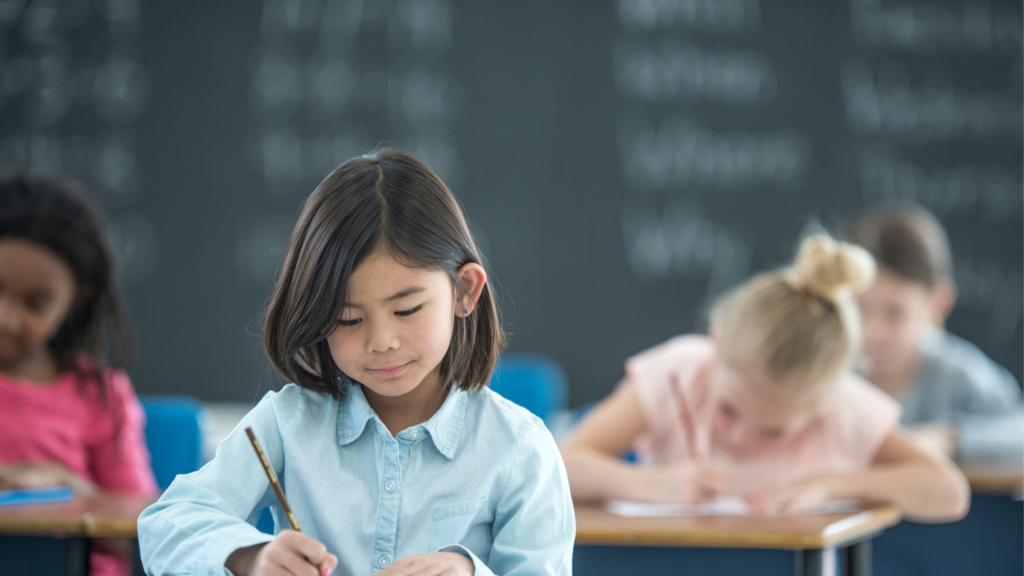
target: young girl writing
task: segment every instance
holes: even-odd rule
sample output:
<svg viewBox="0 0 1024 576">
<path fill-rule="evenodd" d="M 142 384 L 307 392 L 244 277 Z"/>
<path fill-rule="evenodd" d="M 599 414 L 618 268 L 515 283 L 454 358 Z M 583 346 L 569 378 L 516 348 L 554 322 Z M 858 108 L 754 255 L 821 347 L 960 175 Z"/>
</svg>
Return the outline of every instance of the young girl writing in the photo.
<svg viewBox="0 0 1024 576">
<path fill-rule="evenodd" d="M 907 205 L 865 214 L 850 227 L 850 239 L 873 253 L 880 270 L 874 284 L 857 298 L 864 321 L 864 376 L 903 404 L 902 424 L 909 427 L 917 439 L 963 461 L 987 461 L 1020 462 L 1024 453 L 1024 416 L 1020 388 L 1014 377 L 973 345 L 941 328 L 956 301 L 949 241 L 940 223 L 924 209 Z"/>
<path fill-rule="evenodd" d="M 896 502 L 908 517 L 925 520 L 954 519 L 966 513 L 968 486 L 959 471 L 941 456 L 926 454 L 909 442 L 898 428 L 899 405 L 848 371 L 859 341 L 859 324 L 851 293 L 869 285 L 874 270 L 871 258 L 865 251 L 816 235 L 804 241 L 793 267 L 759 275 L 717 302 L 711 314 L 711 337 L 680 336 L 629 359 L 625 379 L 613 394 L 597 406 L 563 442 L 562 449 L 574 497 L 581 499 L 622 499 L 691 504 L 720 495 L 744 495 L 757 512 L 785 512 L 832 499 L 858 499 Z M 637 450 L 641 466 L 627 464 L 619 458 L 633 445 Z"/>
<path fill-rule="evenodd" d="M 307 201 L 299 217 L 266 317 L 265 349 L 277 368 L 295 383 L 266 395 L 219 447 L 214 460 L 196 473 L 179 477 L 139 521 L 140 547 L 148 572 L 161 574 L 223 573 L 225 566 L 234 574 L 353 575 L 570 574 L 575 525 L 567 481 L 557 448 L 541 421 L 485 388 L 504 340 L 496 306 L 481 260 L 456 199 L 431 170 L 406 152 L 388 149 L 348 161 L 328 176 Z M 279 529 L 286 521 L 243 429 L 251 425 L 283 487 L 302 533 Z M 253 527 L 262 508 L 270 505 L 279 530 L 275 538 Z"/>
<path fill-rule="evenodd" d="M 153 496 L 157 491 L 143 435 L 144 416 L 124 369 L 131 341 L 108 247 L 99 216 L 78 187 L 66 181 L 39 176 L 17 174 L 0 178 L 0 407 L 0 490 L 69 485 L 80 495 L 90 495 L 102 490 Z M 91 559 L 93 574 L 127 573 L 128 561 L 116 554 L 127 550 L 113 542 L 99 542 Z"/>
</svg>

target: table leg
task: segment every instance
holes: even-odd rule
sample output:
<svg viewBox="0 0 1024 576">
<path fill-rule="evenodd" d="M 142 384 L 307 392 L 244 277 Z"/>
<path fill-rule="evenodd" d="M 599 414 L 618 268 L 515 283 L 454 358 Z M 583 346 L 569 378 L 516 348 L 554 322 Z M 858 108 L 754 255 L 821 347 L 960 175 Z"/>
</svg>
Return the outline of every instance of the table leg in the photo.
<svg viewBox="0 0 1024 576">
<path fill-rule="evenodd" d="M 90 543 L 88 538 L 82 537 L 70 537 L 66 539 L 67 544 L 66 549 L 67 553 L 66 558 L 66 576 L 88 576 L 90 572 Z"/>
<path fill-rule="evenodd" d="M 141 554 L 138 540 L 133 538 L 131 547 L 132 565 L 132 576 L 146 576 L 144 567 L 141 561 Z"/>
<path fill-rule="evenodd" d="M 818 549 L 810 549 L 806 550 L 800 550 L 796 551 L 796 576 L 824 576 L 824 550 Z"/>
<path fill-rule="evenodd" d="M 841 555 L 841 560 L 844 576 L 872 576 L 872 539 L 865 539 L 849 546 L 843 549 Z"/>
</svg>

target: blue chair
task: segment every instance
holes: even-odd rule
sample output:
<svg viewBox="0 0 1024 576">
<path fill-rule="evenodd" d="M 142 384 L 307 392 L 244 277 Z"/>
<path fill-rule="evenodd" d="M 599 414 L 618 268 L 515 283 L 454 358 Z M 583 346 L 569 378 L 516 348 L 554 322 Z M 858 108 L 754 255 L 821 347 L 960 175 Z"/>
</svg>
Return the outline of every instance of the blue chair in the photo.
<svg viewBox="0 0 1024 576">
<path fill-rule="evenodd" d="M 197 399 L 189 396 L 141 396 L 140 401 L 144 409 L 147 421 L 145 432 L 148 446 L 152 459 L 152 467 L 158 484 L 161 490 L 165 490 L 178 474 L 186 474 L 199 469 L 203 463 L 203 437 L 201 421 L 207 408 Z"/>
<path fill-rule="evenodd" d="M 549 357 L 538 354 L 527 354 L 507 353 L 500 357 L 495 368 L 490 384 L 491 389 L 510 401 L 523 407 L 547 422 L 556 412 L 565 408 L 568 388 L 567 379 L 564 371 L 558 363 Z"/>
</svg>

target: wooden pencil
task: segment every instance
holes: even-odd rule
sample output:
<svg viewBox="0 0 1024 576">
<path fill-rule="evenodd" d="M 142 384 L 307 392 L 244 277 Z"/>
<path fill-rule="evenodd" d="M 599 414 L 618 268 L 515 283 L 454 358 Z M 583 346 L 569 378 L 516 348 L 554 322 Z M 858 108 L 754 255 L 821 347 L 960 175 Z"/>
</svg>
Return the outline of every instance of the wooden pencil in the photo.
<svg viewBox="0 0 1024 576">
<path fill-rule="evenodd" d="M 299 525 L 290 508 L 284 493 L 270 464 L 260 446 L 251 427 L 247 427 L 246 432 L 257 455 L 279 502 L 293 530 L 297 532 L 301 532 Z"/>
</svg>

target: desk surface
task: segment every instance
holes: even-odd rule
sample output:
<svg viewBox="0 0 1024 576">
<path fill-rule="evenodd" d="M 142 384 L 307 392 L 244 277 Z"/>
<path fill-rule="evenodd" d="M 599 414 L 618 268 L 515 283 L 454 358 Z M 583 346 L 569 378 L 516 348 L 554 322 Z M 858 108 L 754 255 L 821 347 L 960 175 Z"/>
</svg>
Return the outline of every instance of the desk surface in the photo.
<svg viewBox="0 0 1024 576">
<path fill-rule="evenodd" d="M 972 492 L 984 494 L 995 494 L 1018 495 L 1024 492 L 1024 468 L 1019 468 L 1002 465 L 962 465 L 961 468 L 970 483 Z"/>
<path fill-rule="evenodd" d="M 111 495 L 103 495 L 93 498 L 81 498 L 68 502 L 0 507 L 0 534 L 66 536 L 117 537 L 135 538 L 137 534 L 136 527 L 138 515 L 154 500 L 135 496 Z"/>
<path fill-rule="evenodd" d="M 632 518 L 620 517 L 594 505 L 576 504 L 577 545 L 591 545 L 718 547 L 785 549 L 818 549 L 841 545 L 897 524 L 903 518 L 900 510 L 892 505 L 872 505 L 859 512 L 814 516 L 768 517 L 728 517 Z"/>
</svg>

